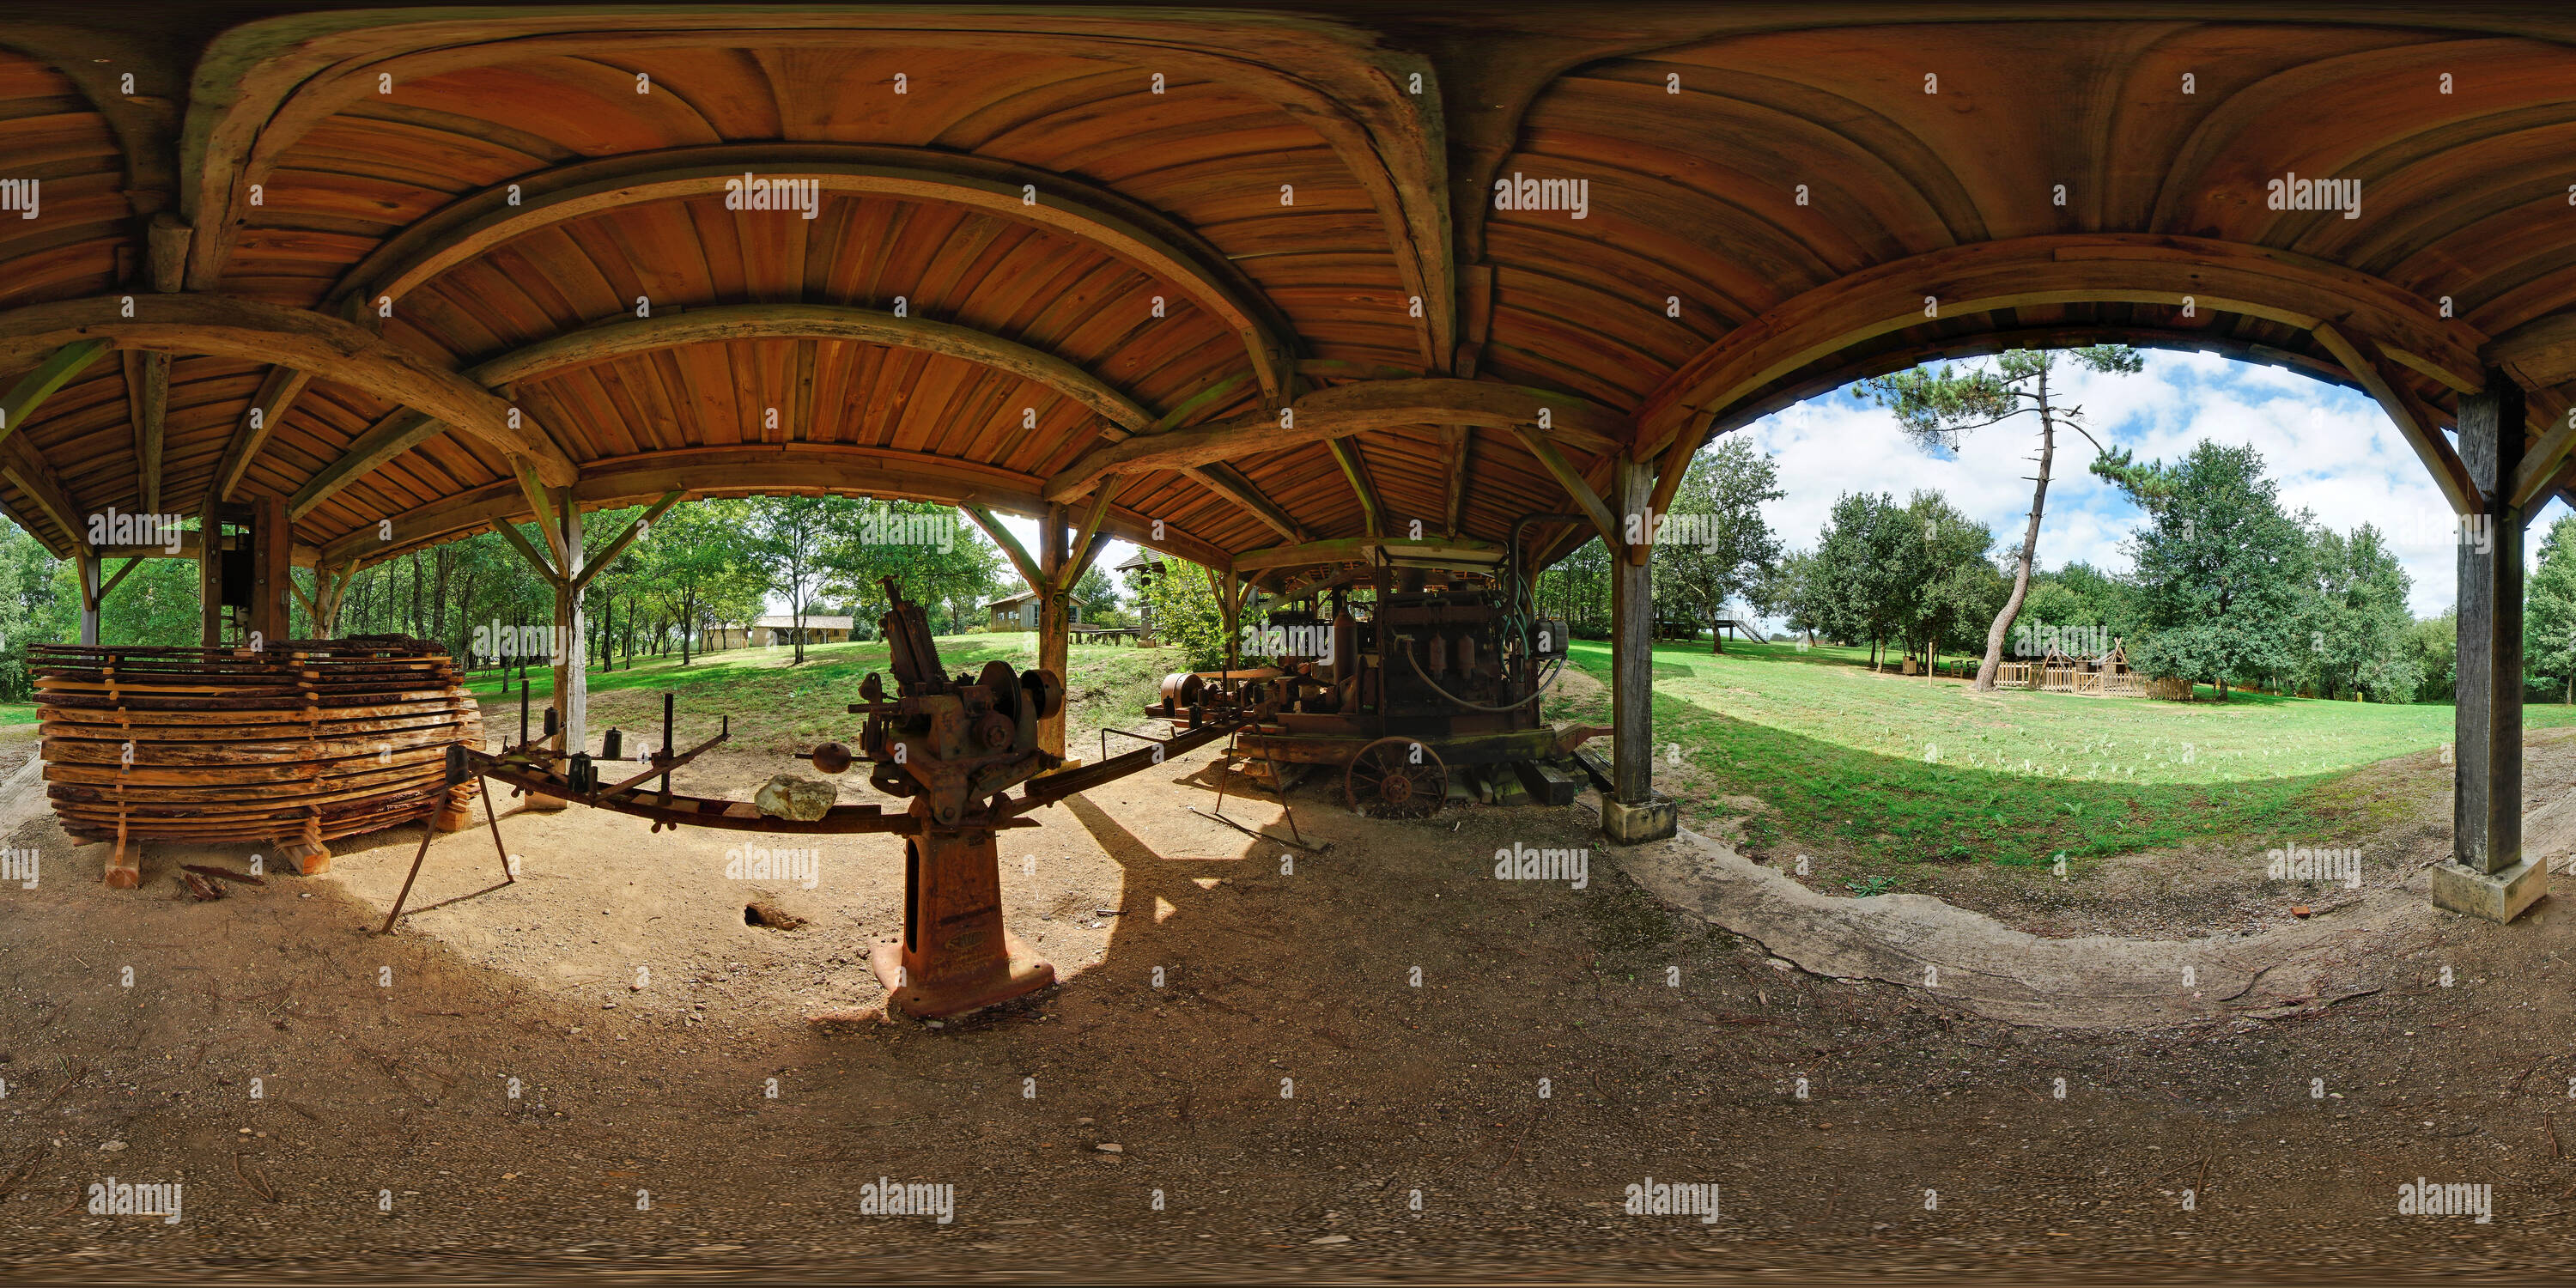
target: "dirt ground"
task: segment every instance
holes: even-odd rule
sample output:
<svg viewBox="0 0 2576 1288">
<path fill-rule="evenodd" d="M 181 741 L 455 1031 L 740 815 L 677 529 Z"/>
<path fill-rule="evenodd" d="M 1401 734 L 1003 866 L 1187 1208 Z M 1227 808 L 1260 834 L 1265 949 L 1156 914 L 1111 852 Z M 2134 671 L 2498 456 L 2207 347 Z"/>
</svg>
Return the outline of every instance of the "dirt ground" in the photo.
<svg viewBox="0 0 2576 1288">
<path fill-rule="evenodd" d="M 342 844 L 333 871 L 193 903 L 174 884 L 180 861 L 245 866 L 252 850 L 150 847 L 139 892 L 99 886 L 100 846 L 75 847 L 14 778 L 6 842 L 43 856 L 39 887 L 0 886 L 0 1267 L 15 1277 L 482 1278 L 523 1274 L 1369 1280 L 1875 1277 L 1896 1272 L 2022 1279 L 2455 1276 L 2558 1279 L 2573 1254 L 2575 1051 L 2564 965 L 2576 924 L 2551 906 L 2502 929 L 2424 910 L 2370 947 L 2374 990 L 2324 1008 L 2134 1032 L 2009 1025 L 1962 1010 L 1939 991 L 1812 976 L 1666 907 L 1620 873 L 1587 808 L 1452 809 L 1417 823 L 1368 822 L 1338 807 L 1321 777 L 1291 796 L 1308 852 L 1257 840 L 1189 812 L 1215 805 L 1214 752 L 1200 752 L 1041 813 L 1043 828 L 1005 835 L 1009 922 L 1066 973 L 1061 987 L 964 1022 L 815 1022 L 809 1016 L 878 1002 L 865 947 L 898 926 L 899 847 L 884 838 L 824 842 L 814 883 L 728 879 L 725 854 L 758 834 L 649 833 L 644 821 L 585 811 L 502 816 L 522 877 L 496 890 L 500 861 L 483 829 L 437 838 L 401 929 L 373 936 L 420 836 L 409 829 Z M 2416 1180 L 2492 1185 L 2492 1218 L 2398 1216 L 2398 1185 Z M 88 1214 L 88 1185 L 183 1182 L 183 1220 Z M 1653 1181 L 1720 1185 L 1720 1217 L 1627 1215 L 1625 1186 Z M 860 1187 L 878 1179 L 953 1186 L 953 1218 L 871 1215 Z M 1498 848 L 1584 849 L 1583 883 L 1494 879 Z M 736 755 L 691 767 L 697 785 L 745 793 L 786 759 Z M 2576 753 L 2534 744 L 2536 809 L 2567 793 Z M 764 895 L 808 921 L 787 932 L 744 924 L 744 904 Z M 1232 796 L 1226 814 L 1277 833 L 1277 803 Z M 2407 774 L 2427 819 L 2448 815 L 2433 775 Z"/>
</svg>

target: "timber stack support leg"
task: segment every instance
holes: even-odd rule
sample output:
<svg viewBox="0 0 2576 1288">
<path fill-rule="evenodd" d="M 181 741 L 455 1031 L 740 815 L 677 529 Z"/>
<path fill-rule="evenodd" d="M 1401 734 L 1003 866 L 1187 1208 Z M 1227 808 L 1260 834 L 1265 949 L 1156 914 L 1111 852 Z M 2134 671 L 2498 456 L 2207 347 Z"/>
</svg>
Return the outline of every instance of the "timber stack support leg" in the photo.
<svg viewBox="0 0 2576 1288">
<path fill-rule="evenodd" d="M 135 889 L 140 885 L 139 860 L 139 842 L 130 841 L 124 819 L 120 817 L 114 847 L 105 865 L 103 880 L 107 887 L 113 889 Z"/>
<path fill-rule="evenodd" d="M 2463 516 L 2458 556 L 2454 860 L 2433 869 L 2432 896 L 2435 907 L 2507 923 L 2547 892 L 2547 863 L 2524 857 L 2521 847 L 2524 513 L 2510 504 L 2524 444 L 2524 394 L 2503 371 L 2489 369 L 2484 392 L 2461 397 L 2457 420 L 2460 455 L 2472 482 L 2485 497 L 2484 513 Z"/>
<path fill-rule="evenodd" d="M 279 838 L 276 844 L 282 855 L 294 864 L 299 875 L 314 876 L 328 874 L 332 856 L 323 840 L 319 814 L 315 813 L 307 819 L 300 835 Z"/>
<path fill-rule="evenodd" d="M 1651 649 L 1654 618 L 1648 544 L 1642 539 L 1611 544 L 1613 607 L 1613 791 L 1602 799 L 1603 833 L 1614 843 L 1635 844 L 1672 837 L 1677 831 L 1677 808 L 1672 801 L 1657 796 L 1652 787 Z M 1613 481 L 1614 513 L 1640 525 L 1654 489 L 1654 463 L 1623 457 L 1616 461 Z"/>
</svg>

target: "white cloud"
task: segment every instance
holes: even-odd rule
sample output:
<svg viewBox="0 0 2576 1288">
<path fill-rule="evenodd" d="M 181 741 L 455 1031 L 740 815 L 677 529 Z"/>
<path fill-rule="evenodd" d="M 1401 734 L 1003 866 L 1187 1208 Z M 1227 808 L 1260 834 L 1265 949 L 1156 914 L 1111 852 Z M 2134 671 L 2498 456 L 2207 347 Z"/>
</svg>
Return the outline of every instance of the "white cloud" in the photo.
<svg viewBox="0 0 2576 1288">
<path fill-rule="evenodd" d="M 2140 460 L 2180 458 L 2199 442 L 2250 443 L 2261 453 L 2288 509 L 2309 509 L 2321 523 L 2345 532 L 2369 522 L 2391 536 L 2413 582 L 2410 608 L 2419 616 L 2437 614 L 2454 601 L 2456 572 L 2451 512 L 2427 472 L 2384 413 L 2366 396 L 2292 372 L 2207 354 L 2149 350 L 2138 376 L 2103 375 L 2077 369 L 2053 374 L 2053 400 L 2083 409 L 2083 424 L 2108 447 L 2130 449 Z M 1916 489 L 1936 489 L 1996 533 L 1999 554 L 2017 548 L 2027 521 L 2039 436 L 2035 416 L 1966 434 L 1957 453 L 1918 450 L 1883 407 L 1853 398 L 1848 388 L 1793 406 L 1739 431 L 1755 448 L 1775 454 L 1784 497 L 1767 508 L 1773 526 L 1791 548 L 1812 547 L 1836 497 L 1854 491 L 1887 492 L 1902 500 Z M 2089 473 L 2093 445 L 2061 428 L 2042 525 L 2038 556 L 2044 569 L 2080 560 L 2116 572 L 2131 567 L 2120 546 L 2140 514 L 2116 488 Z M 2535 540 L 2553 515 L 2534 519 Z"/>
</svg>

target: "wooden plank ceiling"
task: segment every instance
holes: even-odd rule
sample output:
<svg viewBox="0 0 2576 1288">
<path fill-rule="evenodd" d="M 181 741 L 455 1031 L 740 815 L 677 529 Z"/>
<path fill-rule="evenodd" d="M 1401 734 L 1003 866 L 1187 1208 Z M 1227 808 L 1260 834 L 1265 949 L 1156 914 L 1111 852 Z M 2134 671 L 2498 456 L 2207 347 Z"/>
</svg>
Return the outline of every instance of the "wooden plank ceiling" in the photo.
<svg viewBox="0 0 2576 1288">
<path fill-rule="evenodd" d="M 1211 563 L 1263 548 L 1368 535 L 1354 475 L 1380 497 L 1383 526 L 1499 545 L 1520 515 L 1575 509 L 1512 427 L 1552 407 L 1557 447 L 1598 487 L 1621 449 L 1668 459 L 1792 400 L 1932 355 L 2103 339 L 2224 351 L 2365 389 L 2402 422 L 2440 475 L 2455 401 L 2495 366 L 2527 385 L 2550 491 L 2576 376 L 2575 19 L 2410 5 L 2310 11 L 2299 26 L 1980 6 L 1972 23 L 1888 5 L 1765 19 L 1612 4 L 1553 14 L 1385 8 L 769 13 L 722 8 L 315 10 L 226 24 L 217 4 L 189 7 L 178 54 L 73 25 L 0 31 L 0 177 L 42 180 L 39 218 L 0 217 L 0 389 L 76 335 L 171 353 L 158 468 L 162 509 L 194 512 L 230 452 L 244 496 L 292 497 L 298 545 L 317 557 L 381 557 L 525 512 L 498 429 L 427 419 L 406 390 L 338 368 L 289 375 L 257 352 L 139 328 L 170 293 L 234 297 L 355 323 L 426 366 L 493 390 L 579 471 L 584 503 L 811 488 L 1034 509 L 1117 441 L 1235 424 L 1214 456 L 1110 473 L 1112 532 Z M 0 452 L 0 504 L 61 553 L 79 541 L 51 512 L 144 508 L 145 362 L 86 365 Z M 1475 380 L 1507 391 L 1425 383 L 1418 417 L 1374 417 L 1336 452 L 1322 431 L 1260 433 L 1286 402 L 1366 380 Z M 2359 217 L 2267 209 L 2266 182 L 2290 174 L 2360 181 Z M 1494 208 L 1492 182 L 1517 176 L 1586 182 L 1582 211 Z M 807 213 L 727 208 L 725 177 L 814 179 Z"/>
</svg>

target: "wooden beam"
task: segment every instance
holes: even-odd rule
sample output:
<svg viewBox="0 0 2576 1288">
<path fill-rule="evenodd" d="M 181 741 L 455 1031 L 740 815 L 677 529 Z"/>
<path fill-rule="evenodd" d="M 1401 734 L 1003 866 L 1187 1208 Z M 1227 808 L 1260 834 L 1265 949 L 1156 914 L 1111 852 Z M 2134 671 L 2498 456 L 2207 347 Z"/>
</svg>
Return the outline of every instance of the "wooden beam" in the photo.
<svg viewBox="0 0 2576 1288">
<path fill-rule="evenodd" d="M 1234 567 L 1239 573 L 1316 564 L 1364 561 L 1381 553 L 1391 562 L 1432 563 L 1499 563 L 1506 554 L 1499 545 L 1468 539 L 1359 537 L 1331 539 L 1254 551 L 1235 556 Z"/>
<path fill-rule="evenodd" d="M 59 557 L 66 557 L 73 551 L 88 549 L 87 528 L 81 519 L 82 511 L 62 483 L 51 465 L 25 436 L 12 434 L 0 440 L 0 474 L 25 492 L 41 513 L 63 533 L 64 545 L 46 544 Z"/>
<path fill-rule="evenodd" d="M 2297 253 L 2212 239 L 2167 235 L 2088 233 L 1973 242 L 1869 268 L 1808 291 L 1731 330 L 1671 374 L 1636 411 L 1635 443 L 1641 454 L 1659 454 L 1694 427 L 1727 426 L 1734 408 L 1763 399 L 1769 389 L 1868 340 L 1924 324 L 1927 296 L 1942 319 L 2066 303 L 2190 304 L 2196 314 L 2235 313 L 2310 331 L 2332 318 L 2339 334 L 2397 348 L 2460 379 L 2480 379 L 2482 334 L 2456 320 L 2442 320 L 2436 304 L 2385 280 Z M 1658 488 L 1679 485 L 1667 476 Z"/>
<path fill-rule="evenodd" d="M 271 366 L 241 423 L 235 429 L 213 475 L 216 499 L 229 501 L 264 444 L 282 421 L 285 413 L 312 378 L 300 370 L 281 366 Z"/>
<path fill-rule="evenodd" d="M 0 396 L 0 437 L 14 435 L 51 394 L 85 370 L 112 346 L 107 339 L 74 339 L 53 348 L 37 366 Z"/>
<path fill-rule="evenodd" d="M 290 514 L 302 518 L 346 486 L 420 444 L 447 432 L 448 426 L 409 408 L 398 408 L 377 421 L 336 458 L 311 477 L 290 500 Z"/>
<path fill-rule="evenodd" d="M 1047 229 L 1115 254 L 1209 311 L 1239 338 L 1262 389 L 1274 400 L 1285 395 L 1294 330 L 1248 274 L 1185 225 L 1105 188 L 1062 174 L 954 151 L 881 145 L 752 143 L 692 147 L 590 160 L 528 175 L 455 201 L 405 228 L 344 274 L 329 298 L 336 309 L 373 311 L 378 301 L 399 299 L 442 273 L 533 232 L 622 207 L 722 194 L 745 173 L 814 180 L 823 192 L 937 202 Z M 1042 196 L 1032 203 L 1025 196 L 1032 185 Z"/>
<path fill-rule="evenodd" d="M 1375 537 L 1387 535 L 1388 526 L 1382 503 L 1366 467 L 1355 446 L 1344 438 L 1327 439 L 1327 448 L 1351 488 L 1362 510 L 1367 535 Z"/>
<path fill-rule="evenodd" d="M 388 342 L 349 322 L 315 312 L 240 297 L 180 294 L 133 297 L 132 317 L 127 316 L 123 296 L 106 296 L 31 305 L 0 312 L 0 364 L 9 364 L 77 342 L 100 339 L 135 348 L 278 363 L 317 378 L 364 389 L 452 424 L 498 453 L 531 456 L 548 484 L 567 484 L 578 472 L 573 462 L 534 425 L 511 415 L 511 405 L 487 389 L 406 347 Z"/>
<path fill-rule="evenodd" d="M 1056 589 L 1069 593 L 1090 565 L 1096 536 L 1122 478 L 1114 475 L 1099 486 L 1080 526 L 1078 535 L 1072 543 L 1070 556 L 1059 574 Z"/>
<path fill-rule="evenodd" d="M 554 561 L 554 568 L 559 579 L 573 577 L 576 572 L 575 563 L 556 514 L 556 500 L 536 471 L 534 464 L 524 458 L 514 457 L 510 462 L 513 476 L 533 516 L 533 521 Z"/>
<path fill-rule="evenodd" d="M 1557 448 L 1534 430 L 1516 428 L 1515 433 L 1590 520 L 1608 548 L 1615 553 L 1621 549 L 1623 537 L 1617 519 L 1580 471 L 1576 471 Z"/>
<path fill-rule="evenodd" d="M 1449 469 L 1444 531 L 1454 538 L 1461 529 L 1469 481 L 1468 475 L 1472 456 L 1472 429 L 1464 426 L 1452 426 L 1448 432 Z"/>
<path fill-rule="evenodd" d="M 682 448 L 587 462 L 573 491 L 586 510 L 647 504 L 674 488 L 692 497 L 817 493 L 983 507 L 1000 514 L 1042 512 L 1041 479 L 993 466 L 882 447 L 817 442 Z M 373 523 L 350 527 L 324 544 L 313 557 L 328 562 L 363 555 L 371 561 L 468 535 L 499 519 L 526 519 L 532 506 L 514 476 L 433 501 L 397 516 L 397 540 L 380 543 Z M 1113 504 L 1102 530 L 1133 543 L 1201 563 L 1225 561 L 1225 551 L 1185 526 L 1135 511 Z"/>
<path fill-rule="evenodd" d="M 166 417 L 171 361 L 168 353 L 127 350 L 121 353 L 138 468 L 139 508 L 146 513 L 160 514 Z"/>
<path fill-rule="evenodd" d="M 1000 548 L 1031 590 L 1043 592 L 1048 587 L 1048 579 L 1035 560 L 991 511 L 982 506 L 960 506 L 962 510 L 972 518 Z"/>
<path fill-rule="evenodd" d="M 559 585 L 563 576 L 527 539 L 514 522 L 502 520 L 493 522 L 492 529 L 517 551 L 543 581 L 550 585 Z"/>
<path fill-rule="evenodd" d="M 2335 327 L 2321 322 L 2311 329 L 2318 340 L 2352 374 L 2392 420 L 2432 477 L 2457 515 L 2475 514 L 2484 510 L 2484 502 L 2466 469 L 2436 426 L 2419 414 L 2416 407 L 2403 397 L 2385 372 Z"/>
<path fill-rule="evenodd" d="M 1095 449 L 1049 480 L 1044 493 L 1053 501 L 1082 496 L 1107 473 L 1183 468 L 1296 445 L 1409 425 L 1464 425 L 1503 429 L 1536 422 L 1542 409 L 1549 413 L 1551 437 L 1597 453 L 1615 452 L 1631 433 L 1626 417 L 1572 396 L 1492 382 L 1427 378 L 1348 384 L 1308 393 L 1282 413 L 1265 413 L 1215 426 L 1142 435 Z"/>
<path fill-rule="evenodd" d="M 1299 543 L 1313 539 L 1311 533 L 1265 496 L 1239 471 L 1224 463 L 1213 462 L 1207 465 L 1183 467 L 1179 472 L 1247 510 L 1292 543 Z"/>
<path fill-rule="evenodd" d="M 96 591 L 98 599 L 102 604 L 127 575 L 143 562 L 142 557 L 129 557 L 121 568 Z"/>
<path fill-rule="evenodd" d="M 594 557 L 586 557 L 583 569 L 578 579 L 578 585 L 585 587 L 604 569 L 625 552 L 626 548 L 686 494 L 682 491 L 674 490 L 666 493 L 629 524 Z"/>
<path fill-rule="evenodd" d="M 716 306 L 645 318 L 628 318 L 551 338 L 475 366 L 466 374 L 481 385 L 511 385 L 637 354 L 691 344 L 782 338 L 838 340 L 916 349 L 991 367 L 1056 390 L 1132 433 L 1154 424 L 1156 415 L 1084 369 L 1053 355 L 973 328 L 876 310 L 834 305 L 776 303 Z"/>
</svg>

